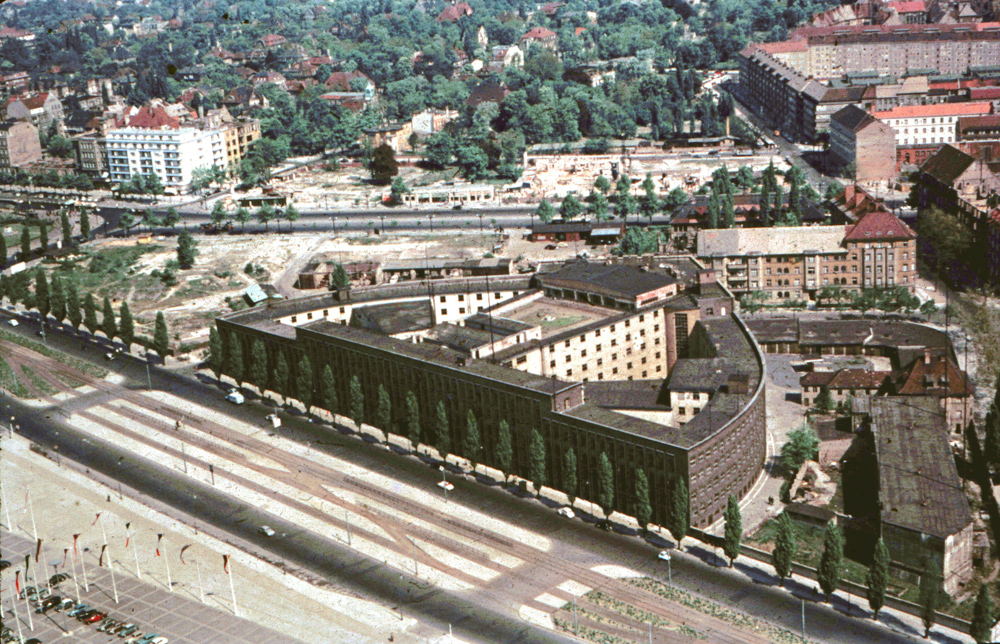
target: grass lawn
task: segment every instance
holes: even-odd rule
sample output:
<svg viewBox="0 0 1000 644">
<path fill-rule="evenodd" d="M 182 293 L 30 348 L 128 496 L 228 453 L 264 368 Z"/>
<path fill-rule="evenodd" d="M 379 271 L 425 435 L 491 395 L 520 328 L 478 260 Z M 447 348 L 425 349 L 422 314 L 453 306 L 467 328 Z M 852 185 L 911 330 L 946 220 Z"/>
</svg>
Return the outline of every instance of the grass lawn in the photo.
<svg viewBox="0 0 1000 644">
<path fill-rule="evenodd" d="M 28 389 L 17 379 L 11 366 L 0 356 L 0 387 L 15 396 L 21 398 L 26 398 L 30 395 Z"/>
<path fill-rule="evenodd" d="M 56 360 L 94 377 L 103 378 L 108 374 L 107 370 L 87 362 L 78 359 L 39 343 L 15 334 L 0 329 L 0 339 L 14 343 Z"/>
</svg>

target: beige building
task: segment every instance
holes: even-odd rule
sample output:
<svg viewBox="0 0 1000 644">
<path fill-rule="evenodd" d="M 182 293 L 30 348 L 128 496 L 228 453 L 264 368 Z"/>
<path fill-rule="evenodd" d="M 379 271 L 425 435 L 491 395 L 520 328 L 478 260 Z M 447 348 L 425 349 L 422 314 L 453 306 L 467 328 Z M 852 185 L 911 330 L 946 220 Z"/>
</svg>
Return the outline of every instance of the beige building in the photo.
<svg viewBox="0 0 1000 644">
<path fill-rule="evenodd" d="M 38 130 L 30 121 L 22 120 L 7 120 L 0 123 L 0 168 L 22 167 L 41 159 L 42 153 Z"/>
<path fill-rule="evenodd" d="M 863 182 L 893 179 L 896 175 L 896 152 L 895 133 L 891 127 L 856 106 L 850 105 L 834 114 L 830 122 L 830 152 L 837 162 L 846 166 L 854 166 L 854 180 Z"/>
<path fill-rule="evenodd" d="M 836 226 L 749 228 L 700 230 L 697 239 L 697 257 L 715 272 L 719 281 L 737 295 L 759 291 L 765 293 L 768 300 L 811 300 L 822 287 L 840 287 L 854 292 L 863 288 L 903 286 L 912 292 L 916 273 L 916 233 L 888 211 L 876 210 L 865 215 L 855 224 Z"/>
</svg>

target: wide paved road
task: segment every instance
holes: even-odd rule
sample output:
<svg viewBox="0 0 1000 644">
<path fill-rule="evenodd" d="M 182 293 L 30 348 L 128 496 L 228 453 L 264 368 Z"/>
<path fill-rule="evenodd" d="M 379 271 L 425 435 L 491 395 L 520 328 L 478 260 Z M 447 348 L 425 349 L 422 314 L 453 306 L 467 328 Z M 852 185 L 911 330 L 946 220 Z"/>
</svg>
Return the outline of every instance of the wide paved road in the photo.
<svg viewBox="0 0 1000 644">
<path fill-rule="evenodd" d="M 249 504 L 218 493 L 217 489 L 180 474 L 71 427 L 57 411 L 33 409 L 14 403 L 22 433 L 48 447 L 58 443 L 60 452 L 188 514 L 369 597 L 403 606 L 404 612 L 419 617 L 438 633 L 453 623 L 464 638 L 480 641 L 487 632 L 491 641 L 559 641 L 561 637 L 528 625 L 514 617 L 519 605 L 540 608 L 529 601 L 543 590 L 561 600 L 569 598 L 554 587 L 562 579 L 598 589 L 666 618 L 681 619 L 714 641 L 759 641 L 759 637 L 660 600 L 592 571 L 594 564 L 615 563 L 661 579 L 665 574 L 654 558 L 657 548 L 640 540 L 608 534 L 558 516 L 536 503 L 458 477 L 452 502 L 466 504 L 489 516 L 510 517 L 517 525 L 551 541 L 552 549 L 547 553 L 487 534 L 478 526 L 400 494 L 368 489 L 342 472 L 326 469 L 320 458 L 303 459 L 294 453 L 292 441 L 374 472 L 389 474 L 404 483 L 434 491 L 439 472 L 416 459 L 400 457 L 343 437 L 324 427 L 286 418 L 282 451 L 256 444 L 255 439 L 203 420 L 198 429 L 209 436 L 186 430 L 188 446 L 220 454 L 219 438 L 237 447 L 223 449 L 230 461 L 239 461 L 232 451 L 268 452 L 290 474 L 274 478 L 315 496 L 324 494 L 316 480 L 343 486 L 354 494 L 373 495 L 400 511 L 438 525 L 442 533 L 458 536 L 437 540 L 433 530 L 415 530 L 376 513 L 370 517 L 392 535 L 397 529 L 473 560 L 478 557 L 460 538 L 486 543 L 528 564 L 487 581 L 463 579 L 476 588 L 466 592 L 429 589 L 416 591 L 410 578 L 330 539 L 258 510 Z M 693 557 L 674 556 L 675 584 L 798 632 L 800 600 L 760 579 L 758 583 L 739 571 L 717 570 Z M 849 619 L 825 605 L 807 603 L 807 620 L 810 636 L 830 642 L 904 642 L 912 639 L 891 633 L 867 620 Z M 256 404 L 234 409 L 217 403 L 222 396 L 209 386 L 154 368 L 153 389 L 167 392 L 194 407 L 205 404 L 259 427 L 264 410 Z M 97 408 L 114 400 L 116 413 L 125 413 L 121 399 L 140 414 L 149 406 L 183 417 L 183 409 L 165 410 L 163 402 L 151 404 L 135 386 L 125 389 L 104 383 L 95 383 L 104 392 L 68 401 L 65 412 L 82 417 L 98 413 Z M 145 384 L 145 366 L 131 358 L 112 364 L 121 374 L 140 387 Z M 67 334 L 49 333 L 49 342 L 81 356 L 81 342 Z M 290 535 L 286 538 L 262 541 L 254 528 L 265 522 Z M 420 567 L 430 566 L 459 579 L 461 574 L 410 550 Z M 133 429 L 115 428 L 122 440 L 155 442 Z M 161 453 L 177 459 L 176 449 L 159 440 Z M 30 333 L 35 324 L 25 322 L 19 330 Z M 138 416 L 137 421 L 151 427 L 156 423 Z M 479 557 L 478 565 L 491 565 Z M 365 511 L 354 507 L 360 517 Z"/>
</svg>

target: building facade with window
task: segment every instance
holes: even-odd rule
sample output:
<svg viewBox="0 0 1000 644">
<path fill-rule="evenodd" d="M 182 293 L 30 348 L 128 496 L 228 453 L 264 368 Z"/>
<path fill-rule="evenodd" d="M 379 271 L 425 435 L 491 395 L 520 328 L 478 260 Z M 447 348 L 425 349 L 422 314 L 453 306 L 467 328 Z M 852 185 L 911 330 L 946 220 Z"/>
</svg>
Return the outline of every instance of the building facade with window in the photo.
<svg viewBox="0 0 1000 644">
<path fill-rule="evenodd" d="M 138 128 L 125 128 L 110 130 L 105 139 L 109 176 L 112 183 L 121 183 L 129 180 L 136 174 L 157 175 L 166 190 L 179 193 L 186 191 L 192 179 L 192 172 L 197 168 L 215 165 L 225 168 L 228 160 L 226 142 L 223 131 L 215 129 L 182 128 L 153 130 Z"/>
</svg>

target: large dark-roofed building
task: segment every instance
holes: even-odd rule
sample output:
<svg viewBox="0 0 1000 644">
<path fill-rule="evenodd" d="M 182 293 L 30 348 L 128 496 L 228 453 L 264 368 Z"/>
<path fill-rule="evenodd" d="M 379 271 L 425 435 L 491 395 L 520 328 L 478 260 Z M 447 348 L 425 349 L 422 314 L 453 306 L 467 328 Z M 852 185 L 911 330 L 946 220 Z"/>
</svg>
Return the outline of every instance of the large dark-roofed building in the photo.
<svg viewBox="0 0 1000 644">
<path fill-rule="evenodd" d="M 587 302 L 613 308 L 634 309 L 677 294 L 677 280 L 666 273 L 638 270 L 634 267 L 622 265 L 604 265 L 586 262 L 575 262 L 554 271 L 540 274 L 538 278 L 547 295 L 561 289 L 562 298 Z"/>
</svg>

